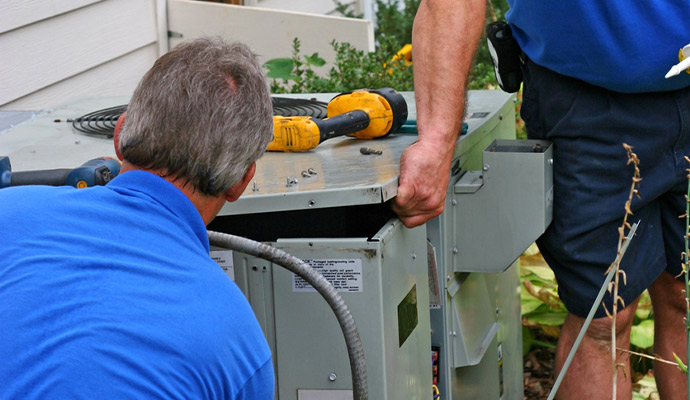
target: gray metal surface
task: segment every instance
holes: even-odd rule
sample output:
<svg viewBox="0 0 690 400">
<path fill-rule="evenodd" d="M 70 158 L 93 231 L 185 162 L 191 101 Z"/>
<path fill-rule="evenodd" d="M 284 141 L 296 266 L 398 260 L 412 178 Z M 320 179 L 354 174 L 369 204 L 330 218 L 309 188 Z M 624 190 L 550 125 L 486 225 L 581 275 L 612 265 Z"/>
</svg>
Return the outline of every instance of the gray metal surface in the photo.
<svg viewBox="0 0 690 400">
<path fill-rule="evenodd" d="M 466 172 L 453 186 L 452 198 L 458 206 L 452 208 L 455 229 L 451 238 L 454 254 L 452 268 L 453 272 L 479 272 L 500 273 L 509 267 L 544 231 L 551 221 L 553 195 L 552 176 L 552 148 L 550 142 L 530 140 L 515 141 L 495 140 L 483 154 L 483 170 Z M 492 251 L 486 251 L 487 246 L 492 246 Z"/>
<path fill-rule="evenodd" d="M 374 140 L 360 140 L 348 137 L 335 138 L 327 141 L 310 151 L 298 153 L 267 153 L 257 164 L 257 172 L 254 180 L 237 202 L 226 204 L 218 215 L 226 215 L 380 203 L 389 200 L 397 194 L 400 154 L 418 138 L 413 134 L 392 134 L 385 138 Z M 128 103 L 127 96 L 77 99 L 55 107 L 51 112 L 36 116 L 33 120 L 20 125 L 0 136 L 0 155 L 9 155 L 14 171 L 76 167 L 93 158 L 104 156 L 115 156 L 112 139 L 87 135 L 76 131 L 67 120 L 98 110 Z M 456 148 L 457 157 L 462 158 L 488 135 L 502 119 L 502 114 L 512 108 L 512 95 L 497 91 L 470 91 L 468 101 L 468 118 L 469 134 L 461 137 Z M 408 104 L 408 121 L 416 121 L 414 93 L 406 92 L 404 96 Z M 305 94 L 289 96 L 329 101 L 335 94 Z M 381 155 L 364 155 L 359 152 L 360 147 L 369 147 L 383 151 Z M 317 174 L 303 178 L 302 173 L 311 167 Z M 296 178 L 298 183 L 287 186 L 288 177 Z"/>
<path fill-rule="evenodd" d="M 361 281 L 348 287 L 361 290 L 339 290 L 356 322 L 364 347 L 368 375 L 369 399 L 427 399 L 431 390 L 431 373 L 429 312 L 425 228 L 405 229 L 397 219 L 391 219 L 371 239 L 361 238 L 332 239 L 326 238 L 281 238 L 273 245 L 305 260 L 355 261 L 359 263 Z M 293 274 L 282 268 L 240 253 L 235 253 L 235 276 L 238 284 L 248 297 L 273 351 L 277 382 L 277 400 L 305 400 L 318 393 L 322 399 L 339 398 L 351 392 L 352 384 L 346 348 L 341 330 L 331 311 L 319 294 L 313 291 L 296 289 Z M 416 288 L 415 306 L 418 318 L 413 330 L 401 345 L 399 335 L 400 327 L 399 306 L 412 288 Z"/>
</svg>

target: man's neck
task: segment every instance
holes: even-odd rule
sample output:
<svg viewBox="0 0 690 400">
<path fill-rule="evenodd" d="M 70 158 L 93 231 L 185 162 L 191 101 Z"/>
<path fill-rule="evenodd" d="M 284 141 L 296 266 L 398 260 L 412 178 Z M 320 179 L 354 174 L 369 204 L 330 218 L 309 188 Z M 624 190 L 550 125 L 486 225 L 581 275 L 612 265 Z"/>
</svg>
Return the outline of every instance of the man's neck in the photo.
<svg viewBox="0 0 690 400">
<path fill-rule="evenodd" d="M 141 168 L 131 164 L 125 160 L 120 170 L 120 174 L 135 170 L 145 171 L 156 175 L 168 181 L 182 192 L 193 204 L 199 213 L 205 225 L 208 225 L 215 217 L 225 203 L 226 200 L 222 193 L 215 196 L 206 195 L 197 191 L 186 181 L 180 178 L 166 174 L 164 171 Z"/>
</svg>

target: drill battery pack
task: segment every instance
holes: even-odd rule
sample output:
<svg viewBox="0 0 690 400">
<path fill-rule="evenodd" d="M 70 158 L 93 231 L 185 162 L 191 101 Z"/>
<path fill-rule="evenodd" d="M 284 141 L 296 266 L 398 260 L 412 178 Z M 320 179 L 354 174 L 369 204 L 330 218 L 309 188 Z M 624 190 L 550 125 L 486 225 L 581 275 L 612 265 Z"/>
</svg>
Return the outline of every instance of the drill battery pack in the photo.
<svg viewBox="0 0 690 400">
<path fill-rule="evenodd" d="M 504 21 L 497 21 L 488 25 L 486 31 L 488 46 L 494 68 L 496 79 L 502 90 L 509 93 L 514 93 L 519 90 L 523 79 L 520 60 L 522 52 L 518 44 L 514 38 L 510 26 Z"/>
</svg>

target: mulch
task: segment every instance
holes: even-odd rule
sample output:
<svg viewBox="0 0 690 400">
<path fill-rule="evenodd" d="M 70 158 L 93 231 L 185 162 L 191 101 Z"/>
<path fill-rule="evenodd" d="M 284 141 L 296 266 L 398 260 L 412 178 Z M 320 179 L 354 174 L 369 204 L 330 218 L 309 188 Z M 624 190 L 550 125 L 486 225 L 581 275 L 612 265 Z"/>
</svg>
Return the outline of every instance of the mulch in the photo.
<svg viewBox="0 0 690 400">
<path fill-rule="evenodd" d="M 555 349 L 534 345 L 523 357 L 524 395 L 524 400 L 538 400 L 547 399 L 555 380 L 553 373 L 555 354 Z M 555 344 L 556 340 L 540 334 L 536 328 L 532 332 L 533 336 L 543 341 Z"/>
</svg>

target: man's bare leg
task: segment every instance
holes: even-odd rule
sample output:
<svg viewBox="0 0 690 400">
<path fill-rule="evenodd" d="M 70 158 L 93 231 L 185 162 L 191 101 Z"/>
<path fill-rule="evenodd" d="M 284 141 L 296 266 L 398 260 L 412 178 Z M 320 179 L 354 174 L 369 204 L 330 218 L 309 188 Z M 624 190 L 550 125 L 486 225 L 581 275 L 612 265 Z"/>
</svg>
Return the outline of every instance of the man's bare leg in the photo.
<svg viewBox="0 0 690 400">
<path fill-rule="evenodd" d="M 600 399 L 611 400 L 612 391 L 613 367 L 611 353 L 611 319 L 604 317 L 592 321 L 568 370 L 557 393 L 556 398 L 560 400 L 581 399 L 595 400 Z M 584 318 L 578 317 L 572 314 L 568 314 L 560 335 L 556 357 L 556 375 L 560 372 L 567 357 L 584 322 Z M 616 348 L 629 349 L 629 338 L 637 302 L 637 300 L 617 313 Z M 618 368 L 617 383 L 617 398 L 629 400 L 632 395 L 629 361 L 629 354 L 618 352 L 618 364 L 624 364 L 623 368 Z"/>
<path fill-rule="evenodd" d="M 669 361 L 674 361 L 674 352 L 687 364 L 686 349 L 685 301 L 683 297 L 684 283 L 676 279 L 669 272 L 665 272 L 648 288 L 652 300 L 655 323 L 655 330 L 654 353 Z M 661 399 L 687 399 L 687 383 L 685 375 L 678 367 L 655 361 L 654 369 L 657 386 Z"/>
</svg>

